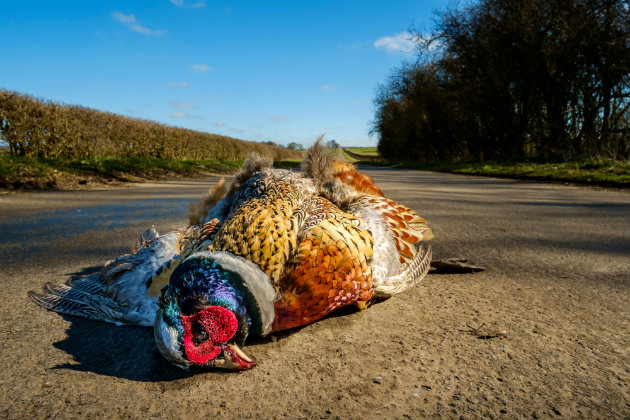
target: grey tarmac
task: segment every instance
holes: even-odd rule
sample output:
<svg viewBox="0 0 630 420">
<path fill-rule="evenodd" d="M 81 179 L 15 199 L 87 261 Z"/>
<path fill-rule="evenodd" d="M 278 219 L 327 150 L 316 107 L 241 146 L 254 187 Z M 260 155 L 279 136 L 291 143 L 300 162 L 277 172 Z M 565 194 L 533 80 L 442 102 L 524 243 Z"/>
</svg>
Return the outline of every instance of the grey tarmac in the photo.
<svg viewBox="0 0 630 420">
<path fill-rule="evenodd" d="M 0 373 L 0 418 L 42 418 L 155 419 L 188 418 L 352 419 L 483 418 L 563 419 L 630 418 L 630 199 L 629 192 L 394 169 L 364 168 L 388 196 L 416 210 L 432 224 L 434 258 L 466 257 L 487 270 L 476 274 L 429 274 L 417 287 L 362 311 L 345 310 L 309 326 L 248 341 L 247 354 L 258 359 L 258 367 L 242 373 L 208 372 L 189 375 L 164 361 L 154 346 L 151 329 L 115 326 L 48 312 L 29 301 L 26 291 L 39 289 L 46 281 L 59 282 L 97 270 L 102 263 L 128 251 L 143 230 L 154 225 L 161 233 L 186 225 L 189 203 L 202 195 L 218 178 L 150 183 L 86 191 L 50 191 L 0 195 L 0 282 L 3 291 L 0 303 Z"/>
</svg>

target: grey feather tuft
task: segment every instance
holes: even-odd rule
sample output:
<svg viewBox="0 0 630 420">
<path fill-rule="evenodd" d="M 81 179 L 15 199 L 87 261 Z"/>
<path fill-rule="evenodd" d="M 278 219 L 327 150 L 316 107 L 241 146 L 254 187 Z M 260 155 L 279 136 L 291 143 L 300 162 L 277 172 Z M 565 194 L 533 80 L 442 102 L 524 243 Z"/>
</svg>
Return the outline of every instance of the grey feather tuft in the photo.
<svg viewBox="0 0 630 420">
<path fill-rule="evenodd" d="M 331 201 L 341 209 L 347 211 L 352 202 L 356 200 L 359 194 L 356 190 L 344 184 L 337 178 L 332 178 L 332 179 L 324 183 L 319 190 L 319 194 Z"/>
<path fill-rule="evenodd" d="M 240 185 L 256 173 L 264 170 L 269 168 L 273 166 L 273 159 L 261 156 L 253 152 L 247 159 L 241 169 L 235 174 L 236 183 Z"/>
<path fill-rule="evenodd" d="M 323 137 L 320 137 L 313 146 L 306 151 L 302 164 L 302 172 L 304 176 L 313 179 L 318 194 L 326 198 L 345 211 L 356 198 L 359 194 L 351 187 L 342 183 L 340 179 L 336 177 L 335 169 L 333 165 L 334 158 L 331 149 L 322 145 Z"/>
<path fill-rule="evenodd" d="M 332 166 L 333 158 L 330 152 L 330 149 L 322 145 L 323 137 L 318 138 L 314 145 L 307 150 L 305 154 L 301 165 L 303 174 L 307 177 L 312 178 L 317 189 L 321 190 L 323 185 L 328 182 L 332 181 L 333 173 L 333 168 Z"/>
</svg>

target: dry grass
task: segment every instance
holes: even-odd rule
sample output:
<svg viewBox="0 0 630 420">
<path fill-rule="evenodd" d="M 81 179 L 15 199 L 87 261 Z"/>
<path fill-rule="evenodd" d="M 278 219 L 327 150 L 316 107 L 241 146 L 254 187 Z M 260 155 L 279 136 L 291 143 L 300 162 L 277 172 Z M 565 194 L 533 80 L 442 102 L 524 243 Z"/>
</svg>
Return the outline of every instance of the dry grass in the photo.
<svg viewBox="0 0 630 420">
<path fill-rule="evenodd" d="M 232 161 L 243 160 L 252 152 L 276 160 L 299 159 L 299 152 L 273 145 L 246 141 L 214 134 L 173 127 L 146 120 L 135 119 L 74 105 L 67 105 L 39 99 L 7 90 L 0 90 L 0 132 L 2 139 L 8 143 L 10 153 L 18 156 L 44 158 L 84 158 L 95 156 L 145 157 L 184 160 L 203 160 Z"/>
</svg>

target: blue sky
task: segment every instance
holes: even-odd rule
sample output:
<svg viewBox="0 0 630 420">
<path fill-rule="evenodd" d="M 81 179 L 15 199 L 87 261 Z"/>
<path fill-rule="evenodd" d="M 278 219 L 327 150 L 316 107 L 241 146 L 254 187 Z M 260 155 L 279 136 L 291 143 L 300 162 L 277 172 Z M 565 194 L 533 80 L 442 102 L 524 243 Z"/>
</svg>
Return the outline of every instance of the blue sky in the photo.
<svg viewBox="0 0 630 420">
<path fill-rule="evenodd" d="M 2 58 L 0 65 L 0 87 L 39 97 L 183 127 L 257 141 L 271 140 L 285 145 L 293 141 L 307 145 L 321 134 L 346 146 L 376 145 L 377 139 L 368 135 L 374 113 L 373 102 L 376 85 L 405 60 L 412 60 L 412 45 L 403 35 L 411 25 L 423 30 L 431 29 L 434 10 L 445 8 L 447 1 L 244 1 L 230 2 L 202 0 L 110 1 L 22 1 L 1 1 L 0 30 Z"/>
</svg>

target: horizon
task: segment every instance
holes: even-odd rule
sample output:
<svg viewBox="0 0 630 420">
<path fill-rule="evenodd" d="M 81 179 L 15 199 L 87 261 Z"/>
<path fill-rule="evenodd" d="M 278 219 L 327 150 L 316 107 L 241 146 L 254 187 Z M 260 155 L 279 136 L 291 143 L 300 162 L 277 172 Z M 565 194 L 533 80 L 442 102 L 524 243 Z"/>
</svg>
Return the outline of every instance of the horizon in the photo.
<svg viewBox="0 0 630 420">
<path fill-rule="evenodd" d="M 158 3 L 145 1 L 90 4 L 68 1 L 57 4 L 45 2 L 6 4 L 0 27 L 8 58 L 0 68 L 0 88 L 68 105 L 75 105 L 168 125 L 258 142 L 272 141 L 285 146 L 292 142 L 308 145 L 321 135 L 346 147 L 375 146 L 378 140 L 368 134 L 374 115 L 373 100 L 378 85 L 385 82 L 391 71 L 413 58 L 413 44 L 407 31 L 410 27 L 429 32 L 435 9 L 443 10 L 447 1 L 358 2 L 302 4 L 276 2 L 235 4 L 204 1 L 163 0 Z"/>
</svg>

